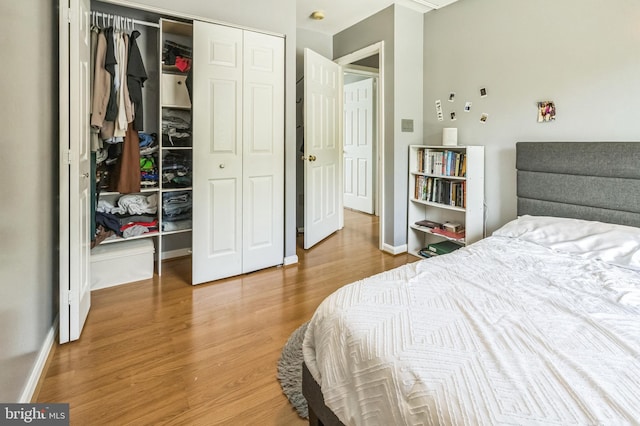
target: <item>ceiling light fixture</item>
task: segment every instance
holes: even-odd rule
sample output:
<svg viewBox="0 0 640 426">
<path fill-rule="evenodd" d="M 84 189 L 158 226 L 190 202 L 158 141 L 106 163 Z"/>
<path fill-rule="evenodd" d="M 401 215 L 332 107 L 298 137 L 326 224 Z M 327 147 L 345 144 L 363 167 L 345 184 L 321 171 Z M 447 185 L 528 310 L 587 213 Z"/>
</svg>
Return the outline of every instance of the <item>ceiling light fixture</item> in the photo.
<svg viewBox="0 0 640 426">
<path fill-rule="evenodd" d="M 311 19 L 316 20 L 322 20 L 326 17 L 325 16 L 323 11 L 313 11 L 310 16 Z"/>
</svg>

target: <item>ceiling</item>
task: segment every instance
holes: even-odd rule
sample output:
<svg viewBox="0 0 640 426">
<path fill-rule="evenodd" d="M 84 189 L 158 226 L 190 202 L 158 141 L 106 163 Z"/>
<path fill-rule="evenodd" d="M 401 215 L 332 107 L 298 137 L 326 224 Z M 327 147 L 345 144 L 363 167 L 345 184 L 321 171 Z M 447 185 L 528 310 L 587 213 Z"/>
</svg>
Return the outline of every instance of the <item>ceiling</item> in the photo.
<svg viewBox="0 0 640 426">
<path fill-rule="evenodd" d="M 333 35 L 395 3 L 423 13 L 449 5 L 458 0 L 328 0 L 297 0 L 297 28 Z M 309 17 L 313 11 L 322 11 L 326 17 L 322 20 L 314 20 Z"/>
</svg>

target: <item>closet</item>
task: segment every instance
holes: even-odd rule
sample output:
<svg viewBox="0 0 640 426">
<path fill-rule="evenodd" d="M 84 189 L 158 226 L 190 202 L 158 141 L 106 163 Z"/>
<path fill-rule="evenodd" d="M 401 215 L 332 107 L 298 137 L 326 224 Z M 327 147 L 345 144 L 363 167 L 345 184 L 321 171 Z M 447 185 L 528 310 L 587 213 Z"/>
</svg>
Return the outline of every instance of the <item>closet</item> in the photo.
<svg viewBox="0 0 640 426">
<path fill-rule="evenodd" d="M 140 139 L 151 138 L 151 148 L 140 152 L 141 187 L 123 192 L 105 181 L 115 173 L 101 161 L 97 166 L 96 181 L 98 210 L 111 206 L 117 212 L 124 197 L 132 197 L 158 207 L 141 224 L 150 227 L 133 234 L 112 236 L 100 241 L 100 246 L 140 239 L 154 241 L 156 273 L 162 274 L 162 258 L 184 255 L 192 256 L 192 284 L 198 284 L 282 264 L 284 255 L 284 40 L 281 36 L 209 21 L 162 14 L 94 0 L 90 2 L 91 11 L 102 17 L 89 16 L 94 26 L 117 25 L 124 32 L 140 31 L 138 41 L 147 76 L 143 86 L 144 126 Z M 79 96 L 91 93 L 87 88 Z M 95 156 L 104 157 L 105 153 L 101 151 Z"/>
</svg>

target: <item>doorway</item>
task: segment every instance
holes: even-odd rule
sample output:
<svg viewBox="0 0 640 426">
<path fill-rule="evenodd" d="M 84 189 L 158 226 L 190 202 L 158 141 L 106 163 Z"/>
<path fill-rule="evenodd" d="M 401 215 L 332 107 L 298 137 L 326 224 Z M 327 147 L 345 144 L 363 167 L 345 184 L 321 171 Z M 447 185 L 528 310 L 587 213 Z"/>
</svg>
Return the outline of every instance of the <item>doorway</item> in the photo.
<svg viewBox="0 0 640 426">
<path fill-rule="evenodd" d="M 384 220 L 383 202 L 384 186 L 383 166 L 384 162 L 384 67 L 383 42 L 379 42 L 356 51 L 352 53 L 336 59 L 335 62 L 341 65 L 344 71 L 345 103 L 344 128 L 344 139 L 343 143 L 345 147 L 344 157 L 343 178 L 345 192 L 357 190 L 356 185 L 361 196 L 369 195 L 365 189 L 369 184 L 372 206 L 371 213 L 363 208 L 355 206 L 349 206 L 346 197 L 344 207 L 376 216 L 378 224 L 377 245 L 379 250 L 383 250 Z M 354 132 L 348 125 L 348 119 L 346 115 L 348 98 L 346 93 L 350 84 L 356 85 L 361 84 L 367 86 L 367 81 L 371 83 L 372 103 L 371 119 L 365 124 L 365 129 L 371 134 L 371 144 L 360 144 L 368 147 L 371 163 L 359 156 L 360 167 L 352 166 L 351 172 L 358 172 L 350 184 L 347 178 L 350 173 L 348 163 L 349 154 L 347 132 Z M 362 124 L 362 112 L 360 112 L 360 124 Z M 343 226 L 349 226 L 349 222 L 345 221 Z M 371 171 L 370 180 L 366 175 Z"/>
<path fill-rule="evenodd" d="M 377 69 L 363 72 L 345 67 L 344 76 L 344 98 L 343 151 L 344 162 L 343 181 L 343 207 L 364 213 L 378 216 L 376 184 L 377 167 L 377 139 L 376 124 L 377 120 L 376 107 Z"/>
<path fill-rule="evenodd" d="M 304 90 L 304 95 L 296 98 L 304 117 L 298 123 L 299 136 L 303 136 L 301 144 L 301 154 L 298 171 L 298 182 L 304 182 L 305 189 L 298 193 L 298 206 L 303 205 L 303 226 L 298 226 L 298 231 L 304 233 L 304 247 L 309 248 L 327 236 L 345 226 L 344 214 L 344 178 L 345 172 L 343 123 L 344 119 L 343 102 L 343 83 L 345 70 L 351 75 L 365 76 L 373 80 L 377 80 L 373 86 L 375 103 L 371 118 L 372 124 L 376 127 L 371 129 L 371 134 L 380 135 L 372 140 L 371 160 L 368 169 L 372 172 L 369 186 L 373 204 L 372 213 L 379 217 L 378 223 L 377 244 L 379 250 L 383 250 L 384 220 L 384 211 L 379 207 L 384 205 L 384 175 L 376 171 L 384 171 L 384 136 L 384 69 L 383 42 L 379 42 L 332 61 L 323 57 L 305 48 L 305 77 L 300 82 L 300 88 Z M 330 169 L 322 170 L 318 161 L 327 157 L 325 143 L 332 144 L 331 138 L 327 139 L 326 134 L 336 134 L 334 141 L 339 139 Z M 323 219 L 325 212 L 335 212 L 335 227 L 326 226 L 323 232 L 317 233 L 318 224 L 324 224 Z M 329 109 L 330 115 L 325 118 L 327 111 L 319 105 L 337 105 L 339 111 L 337 115 Z M 339 81 L 339 87 L 325 88 L 321 85 Z M 319 76 L 340 74 L 328 79 Z M 307 64 L 307 56 L 314 59 Z"/>
</svg>

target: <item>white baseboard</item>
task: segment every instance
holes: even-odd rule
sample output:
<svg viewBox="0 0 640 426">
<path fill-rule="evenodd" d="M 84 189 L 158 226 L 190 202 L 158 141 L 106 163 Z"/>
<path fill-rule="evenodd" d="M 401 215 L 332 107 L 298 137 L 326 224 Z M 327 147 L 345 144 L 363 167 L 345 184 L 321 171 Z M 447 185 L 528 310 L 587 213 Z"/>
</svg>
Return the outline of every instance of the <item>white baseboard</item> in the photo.
<svg viewBox="0 0 640 426">
<path fill-rule="evenodd" d="M 40 379 L 44 371 L 45 366 L 50 353 L 55 343 L 58 327 L 58 317 L 57 317 L 46 336 L 35 363 L 28 378 L 27 382 L 18 402 L 21 403 L 30 403 L 33 397 Z"/>
<path fill-rule="evenodd" d="M 407 252 L 408 248 L 407 244 L 406 244 L 399 246 L 392 246 L 387 244 L 383 244 L 382 250 L 393 255 L 401 254 Z"/>
<path fill-rule="evenodd" d="M 291 255 L 293 256 L 288 256 L 284 258 L 284 266 L 285 266 L 298 263 L 299 260 L 297 255 Z"/>
<path fill-rule="evenodd" d="M 182 248 L 184 249 L 180 249 L 168 251 L 163 251 L 161 257 L 162 261 L 163 260 L 191 255 L 191 253 L 192 253 L 190 248 Z"/>
</svg>

